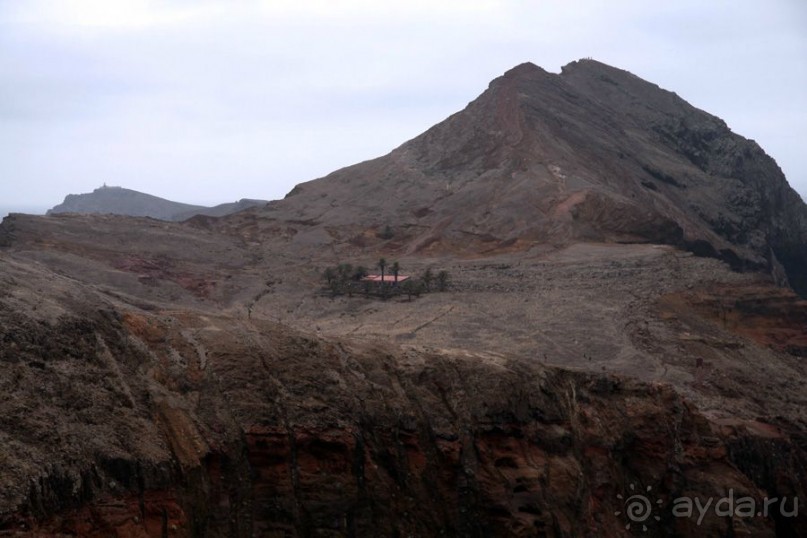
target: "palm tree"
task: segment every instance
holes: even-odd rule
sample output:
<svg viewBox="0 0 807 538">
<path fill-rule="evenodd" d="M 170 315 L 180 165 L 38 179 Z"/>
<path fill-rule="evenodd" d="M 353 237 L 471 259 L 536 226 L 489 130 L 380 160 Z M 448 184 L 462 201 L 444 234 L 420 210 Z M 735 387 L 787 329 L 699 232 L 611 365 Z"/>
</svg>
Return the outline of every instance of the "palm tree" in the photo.
<svg viewBox="0 0 807 538">
<path fill-rule="evenodd" d="M 349 296 L 352 296 L 350 284 L 350 279 L 353 272 L 353 268 L 351 264 L 347 263 L 340 263 L 337 268 L 337 278 L 338 286 L 342 292 L 347 291 Z"/>
<path fill-rule="evenodd" d="M 400 269 L 400 265 L 397 261 L 392 264 L 391 269 L 392 274 L 393 273 L 394 277 L 394 281 L 397 286 L 398 281 L 398 277 Z"/>
<path fill-rule="evenodd" d="M 340 263 L 337 268 L 337 277 L 341 283 L 347 282 L 353 274 L 353 268 L 351 264 L 347 263 Z"/>
<path fill-rule="evenodd" d="M 446 290 L 448 286 L 449 278 L 448 271 L 443 270 L 438 273 L 437 278 L 438 288 L 441 292 Z"/>
<path fill-rule="evenodd" d="M 356 267 L 353 274 L 352 279 L 356 281 L 360 281 L 369 274 L 365 267 L 360 265 Z"/>
<path fill-rule="evenodd" d="M 427 268 L 422 275 L 421 278 L 425 286 L 426 291 L 429 292 L 430 290 L 431 284 L 434 278 L 434 276 L 431 268 Z"/>
<path fill-rule="evenodd" d="M 327 267 L 324 271 L 323 275 L 327 282 L 328 286 L 330 286 L 335 277 L 335 272 L 333 268 L 334 267 Z"/>
<path fill-rule="evenodd" d="M 414 293 L 413 281 L 410 279 L 403 282 L 402 286 L 402 290 L 406 293 L 408 297 L 408 301 L 411 302 L 413 293 Z"/>
<path fill-rule="evenodd" d="M 324 270 L 323 275 L 327 281 L 327 285 L 331 292 L 331 296 L 334 297 L 339 294 L 340 288 L 339 277 L 337 269 L 333 267 L 329 267 Z"/>
<path fill-rule="evenodd" d="M 384 271 L 387 265 L 387 262 L 385 258 L 381 258 L 378 262 L 377 265 L 381 272 L 381 279 L 382 285 L 384 282 Z"/>
</svg>

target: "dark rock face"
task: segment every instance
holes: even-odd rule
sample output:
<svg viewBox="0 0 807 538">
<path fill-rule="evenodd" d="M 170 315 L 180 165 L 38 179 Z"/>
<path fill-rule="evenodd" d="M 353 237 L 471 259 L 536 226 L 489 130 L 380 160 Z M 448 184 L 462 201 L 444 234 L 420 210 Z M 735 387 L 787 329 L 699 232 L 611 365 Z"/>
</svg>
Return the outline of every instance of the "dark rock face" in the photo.
<svg viewBox="0 0 807 538">
<path fill-rule="evenodd" d="M 386 156 L 338 171 L 325 178 L 297 186 L 284 201 L 271 204 L 273 218 L 314 218 L 325 226 L 346 226 L 360 222 L 377 227 L 398 222 L 405 231 L 400 244 L 411 252 L 528 248 L 539 243 L 565 244 L 574 240 L 667 243 L 701 254 L 721 258 L 739 270 L 784 268 L 789 284 L 804 297 L 807 293 L 807 207 L 789 185 L 775 162 L 754 142 L 733 133 L 723 121 L 686 103 L 683 99 L 629 73 L 591 60 L 583 60 L 566 65 L 558 76 L 531 64 L 522 64 L 492 82 L 488 90 L 461 111 Z"/>
<path fill-rule="evenodd" d="M 572 85 L 599 100 L 599 104 L 627 117 L 635 125 L 643 125 L 655 135 L 651 140 L 654 147 L 667 153 L 678 163 L 666 162 L 667 172 L 662 167 L 644 166 L 654 180 L 664 182 L 678 190 L 687 211 L 693 213 L 736 252 L 737 257 L 754 265 L 755 260 L 764 259 L 770 268 L 776 259 L 785 267 L 791 286 L 803 296 L 807 295 L 807 274 L 803 269 L 807 258 L 807 207 L 796 192 L 789 186 L 779 167 L 756 143 L 732 132 L 723 121 L 691 106 L 681 99 L 623 71 L 590 61 L 580 61 L 565 67 L 561 76 Z M 636 155 L 653 154 L 637 145 Z"/>
<path fill-rule="evenodd" d="M 710 514 L 702 521 L 670 516 L 671 500 L 685 495 L 716 496 L 729 483 L 743 496 L 802 496 L 807 492 L 806 453 L 784 428 L 762 423 L 711 424 L 670 388 L 546 368 L 530 362 L 463 355 L 425 354 L 311 339 L 274 325 L 245 326 L 220 318 L 101 312 L 51 323 L 20 318 L 2 309 L 4 347 L 2 380 L 41 386 L 36 405 L 23 392 L 3 402 L 4 430 L 15 442 L 4 447 L 4 485 L 0 518 L 1 529 L 38 535 L 131 536 L 628 536 L 620 496 L 633 484 L 652 492 L 666 506 L 654 528 L 671 536 L 731 535 L 733 521 Z M 758 518 L 742 523 L 753 536 L 801 535 L 807 528 L 804 516 L 793 518 Z M 58 412 L 59 420 L 45 418 L 43 413 Z"/>
<path fill-rule="evenodd" d="M 222 204 L 212 207 L 207 207 L 181 203 L 167 200 L 154 196 L 125 188 L 103 186 L 90 193 L 77 195 L 73 194 L 66 196 L 65 201 L 49 210 L 48 214 L 70 213 L 93 214 L 110 214 L 140 217 L 149 217 L 162 220 L 181 221 L 197 215 L 222 216 L 254 207 L 266 205 L 267 201 L 243 199 L 237 202 Z"/>
</svg>

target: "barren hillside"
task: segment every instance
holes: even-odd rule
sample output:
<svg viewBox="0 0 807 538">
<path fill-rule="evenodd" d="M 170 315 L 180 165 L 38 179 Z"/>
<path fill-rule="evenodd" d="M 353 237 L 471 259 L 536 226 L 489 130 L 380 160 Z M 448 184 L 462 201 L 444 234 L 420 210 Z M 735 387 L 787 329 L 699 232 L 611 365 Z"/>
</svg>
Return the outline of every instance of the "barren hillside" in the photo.
<svg viewBox="0 0 807 538">
<path fill-rule="evenodd" d="M 807 536 L 807 516 L 676 517 L 670 509 L 676 498 L 767 497 L 807 499 L 807 302 L 804 298 L 805 208 L 774 164 L 755 144 L 731 132 L 722 121 L 624 71 L 582 60 L 554 75 L 528 63 L 509 71 L 464 110 L 386 155 L 297 187 L 286 199 L 224 217 L 196 216 L 182 223 L 109 215 L 8 216 L 0 225 L 0 484 L 0 532 L 13 536 L 549 536 L 631 536 L 645 532 L 624 514 L 630 491 L 652 492 L 659 519 L 642 520 L 652 536 Z M 380 256 L 398 262 L 405 275 L 445 269 L 450 276 L 448 290 L 412 296 L 334 295 L 324 289 L 323 268 L 341 263 L 374 267 Z"/>
</svg>

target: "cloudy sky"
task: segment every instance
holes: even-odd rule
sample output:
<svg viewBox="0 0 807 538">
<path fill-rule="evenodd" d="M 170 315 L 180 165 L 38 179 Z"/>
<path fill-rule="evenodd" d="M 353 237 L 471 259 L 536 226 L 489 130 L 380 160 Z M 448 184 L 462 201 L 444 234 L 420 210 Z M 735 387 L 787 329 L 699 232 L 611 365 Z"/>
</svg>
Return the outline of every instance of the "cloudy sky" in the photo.
<svg viewBox="0 0 807 538">
<path fill-rule="evenodd" d="M 274 199 L 284 196 L 295 184 L 387 152 L 466 105 L 487 87 L 489 81 L 520 62 L 530 61 L 556 73 L 569 62 L 587 56 L 630 71 L 675 92 L 696 106 L 722 117 L 735 132 L 756 140 L 779 163 L 792 185 L 807 199 L 807 3 L 803 0 L 673 0 L 662 4 L 643 0 L 530 1 L 236 0 L 0 0 L 0 206 L 44 207 L 58 204 L 67 193 L 88 192 L 106 182 L 185 202 L 212 204 L 246 197 Z"/>
</svg>

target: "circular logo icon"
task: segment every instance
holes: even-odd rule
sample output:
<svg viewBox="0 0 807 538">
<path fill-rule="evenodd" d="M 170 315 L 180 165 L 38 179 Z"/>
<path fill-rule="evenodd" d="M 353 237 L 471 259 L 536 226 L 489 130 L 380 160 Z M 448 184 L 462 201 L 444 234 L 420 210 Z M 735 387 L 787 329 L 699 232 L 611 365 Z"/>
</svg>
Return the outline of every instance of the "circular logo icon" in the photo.
<svg viewBox="0 0 807 538">
<path fill-rule="evenodd" d="M 625 527 L 628 531 L 633 524 L 642 524 L 642 530 L 647 532 L 648 528 L 644 523 L 651 518 L 659 522 L 661 518 L 653 512 L 664 502 L 658 498 L 654 503 L 650 498 L 650 493 L 653 486 L 648 486 L 644 493 L 637 493 L 635 485 L 631 482 L 630 487 L 630 494 L 627 498 L 618 493 L 617 498 L 623 502 L 623 509 L 615 512 L 616 516 L 624 515 L 628 521 Z"/>
</svg>

